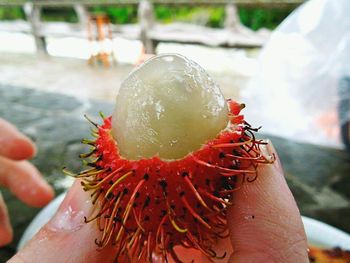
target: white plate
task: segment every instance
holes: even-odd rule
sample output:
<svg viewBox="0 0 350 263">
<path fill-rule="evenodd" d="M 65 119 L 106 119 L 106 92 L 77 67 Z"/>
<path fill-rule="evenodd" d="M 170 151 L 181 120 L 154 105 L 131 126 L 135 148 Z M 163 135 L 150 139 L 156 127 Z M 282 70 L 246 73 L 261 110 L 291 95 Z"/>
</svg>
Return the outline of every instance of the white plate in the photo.
<svg viewBox="0 0 350 263">
<path fill-rule="evenodd" d="M 302 216 L 302 218 L 309 243 L 317 246 L 333 248 L 333 247 L 338 246 L 346 250 L 350 250 L 350 235 L 336 228 L 314 219 Z M 38 214 L 30 224 L 24 233 L 19 243 L 18 248 L 19 249 L 23 247 L 27 241 L 31 239 L 38 231 L 43 225 L 47 223 L 50 218 L 54 215 L 64 198 L 65 192 L 55 199 Z"/>
<path fill-rule="evenodd" d="M 350 250 L 350 235 L 334 227 L 322 222 L 308 217 L 302 216 L 302 218 L 309 243 L 316 246 L 332 248 L 337 246 L 343 249 Z"/>
</svg>

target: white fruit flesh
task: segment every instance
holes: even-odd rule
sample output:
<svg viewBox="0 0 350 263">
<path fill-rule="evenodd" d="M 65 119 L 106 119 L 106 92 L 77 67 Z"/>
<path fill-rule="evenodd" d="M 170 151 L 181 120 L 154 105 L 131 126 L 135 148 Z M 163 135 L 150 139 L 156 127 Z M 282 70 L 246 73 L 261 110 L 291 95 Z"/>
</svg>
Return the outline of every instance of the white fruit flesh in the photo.
<svg viewBox="0 0 350 263">
<path fill-rule="evenodd" d="M 112 117 L 112 134 L 117 143 L 122 157 L 133 160 L 144 158 L 150 158 L 157 155 L 161 158 L 166 160 L 179 159 L 198 149 L 207 141 L 214 138 L 228 125 L 228 112 L 225 100 L 219 88 L 199 65 L 182 56 L 174 54 L 164 54 L 151 59 L 132 72 L 123 82 L 116 100 L 116 107 Z"/>
</svg>

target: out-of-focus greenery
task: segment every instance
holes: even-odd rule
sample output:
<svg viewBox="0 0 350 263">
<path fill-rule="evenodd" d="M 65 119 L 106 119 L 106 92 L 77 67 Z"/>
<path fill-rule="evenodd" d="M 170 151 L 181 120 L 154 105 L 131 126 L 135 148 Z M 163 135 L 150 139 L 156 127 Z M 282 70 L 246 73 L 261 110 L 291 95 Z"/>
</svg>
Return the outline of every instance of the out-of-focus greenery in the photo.
<svg viewBox="0 0 350 263">
<path fill-rule="evenodd" d="M 249 8 L 240 8 L 239 10 L 239 14 L 241 22 L 245 25 L 249 27 L 254 30 L 257 30 L 263 27 L 271 29 L 273 29 L 281 23 L 293 10 L 291 9 L 267 9 L 257 8 L 253 9 Z"/>
<path fill-rule="evenodd" d="M 225 18 L 225 6 L 212 6 L 194 7 L 182 6 L 178 7 L 156 6 L 155 11 L 157 20 L 167 23 L 174 21 L 180 21 L 196 23 L 213 27 L 223 27 Z M 266 28 L 273 29 L 279 25 L 292 11 L 292 9 L 275 9 L 253 8 L 239 8 L 239 14 L 241 22 L 245 25 L 255 30 L 265 27 Z"/>
<path fill-rule="evenodd" d="M 64 21 L 73 23 L 78 22 L 78 18 L 73 8 L 51 8 L 45 7 L 42 11 L 41 16 L 41 20 L 46 21 Z"/>
<path fill-rule="evenodd" d="M 90 12 L 95 13 L 104 13 L 109 16 L 110 19 L 112 23 L 120 24 L 135 23 L 137 22 L 137 8 L 136 6 L 132 6 L 108 7 L 102 7 L 98 6 L 96 7 L 92 7 L 90 11 Z"/>
<path fill-rule="evenodd" d="M 214 27 L 223 27 L 225 18 L 225 10 L 224 6 L 202 6 L 198 7 L 186 6 L 175 6 L 155 5 L 155 14 L 158 21 L 164 23 L 169 23 L 175 21 L 189 22 Z M 239 8 L 239 15 L 243 24 L 255 30 L 265 27 L 266 28 L 273 29 L 293 10 L 285 9 L 274 9 L 252 8 Z M 95 7 L 91 7 L 89 11 L 93 13 L 104 13 L 108 15 L 113 23 L 122 24 L 137 22 L 137 6 L 108 6 L 97 6 Z M 42 20 L 47 21 L 58 21 L 77 22 L 77 17 L 73 9 L 74 8 L 45 8 L 42 13 Z M 0 7 L 0 20 L 24 19 L 24 15 L 23 10 L 19 7 Z"/>
<path fill-rule="evenodd" d="M 158 20 L 164 23 L 169 23 L 173 21 L 189 22 L 204 25 L 215 27 L 223 27 L 224 18 L 225 14 L 224 7 L 205 6 L 199 7 L 177 6 L 171 7 L 159 5 L 155 7 L 155 14 Z"/>
<path fill-rule="evenodd" d="M 0 20 L 9 20 L 20 19 L 24 19 L 25 16 L 24 13 L 23 9 L 18 7 L 0 7 Z"/>
</svg>

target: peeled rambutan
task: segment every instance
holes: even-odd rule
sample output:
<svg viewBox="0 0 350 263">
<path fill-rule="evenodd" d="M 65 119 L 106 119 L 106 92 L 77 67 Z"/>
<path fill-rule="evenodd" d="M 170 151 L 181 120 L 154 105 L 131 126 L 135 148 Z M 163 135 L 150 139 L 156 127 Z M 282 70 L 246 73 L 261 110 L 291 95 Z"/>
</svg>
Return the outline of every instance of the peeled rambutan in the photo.
<svg viewBox="0 0 350 263">
<path fill-rule="evenodd" d="M 254 133 L 258 130 L 251 127 L 240 113 L 244 106 L 231 100 L 225 101 L 219 89 L 199 65 L 181 56 L 172 54 L 167 54 L 152 58 L 131 73 L 123 83 L 117 98 L 117 107 L 112 117 L 104 117 L 101 125 L 92 122 L 95 127 L 93 131 L 94 140 L 83 140 L 83 143 L 91 145 L 91 153 L 81 154 L 90 168 L 77 174 L 67 173 L 82 180 L 83 189 L 91 193 L 92 203 L 95 207 L 95 214 L 86 219 L 86 223 L 95 222 L 102 233 L 100 238 L 95 240 L 97 246 L 102 248 L 110 244 L 117 247 L 117 262 L 152 261 L 152 257 L 157 254 L 166 262 L 169 255 L 177 262 L 181 262 L 173 247 L 180 246 L 198 249 L 209 258 L 221 258 L 226 255 L 217 255 L 213 247 L 217 240 L 228 236 L 226 211 L 231 202 L 232 193 L 238 190 L 243 183 L 255 181 L 257 174 L 257 166 L 261 163 L 273 162 L 273 158 L 266 157 L 261 152 L 260 147 L 264 142 L 255 138 Z"/>
</svg>

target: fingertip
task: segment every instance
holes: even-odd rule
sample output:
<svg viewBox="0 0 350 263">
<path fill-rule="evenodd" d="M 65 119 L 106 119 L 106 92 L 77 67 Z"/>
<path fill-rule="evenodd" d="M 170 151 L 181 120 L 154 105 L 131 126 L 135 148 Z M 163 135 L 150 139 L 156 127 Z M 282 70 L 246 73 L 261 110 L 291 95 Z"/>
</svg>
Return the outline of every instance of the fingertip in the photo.
<svg viewBox="0 0 350 263">
<path fill-rule="evenodd" d="M 37 207 L 42 207 L 52 200 L 54 196 L 54 192 L 52 188 L 42 177 L 39 171 L 30 163 L 26 161 L 8 161 L 8 166 L 12 168 L 13 175 L 8 177 L 8 182 L 7 184 L 11 192 L 12 192 L 22 201 L 26 204 L 30 206 Z"/>
<path fill-rule="evenodd" d="M 276 152 L 270 142 L 267 148 L 263 150 L 263 154 L 274 155 L 276 160 L 270 164 L 260 164 L 257 169 L 258 175 L 257 179 L 252 182 L 246 182 L 242 185 L 241 189 L 235 192 L 232 199 L 233 205 L 228 208 L 228 226 L 230 230 L 230 238 L 235 252 L 234 256 L 241 259 L 236 262 L 266 262 L 264 261 L 254 261 L 254 253 L 258 252 L 278 262 L 304 262 L 307 257 L 307 244 L 305 232 L 301 220 L 300 213 L 293 196 L 286 182 L 281 165 Z"/>
<path fill-rule="evenodd" d="M 8 140 L 5 144 L 3 148 L 3 153 L 2 153 L 4 156 L 14 160 L 22 160 L 29 159 L 35 156 L 37 152 L 37 149 L 34 143 L 28 138 L 23 135 L 20 135 Z"/>
<path fill-rule="evenodd" d="M 27 159 L 33 157 L 36 153 L 36 148 L 34 144 L 28 137 L 23 134 L 12 124 L 8 122 L 1 118 L 0 119 L 0 155 L 14 160 L 22 160 Z"/>
<path fill-rule="evenodd" d="M 1 225 L 0 228 L 0 247 L 7 245 L 11 243 L 13 239 L 13 231 L 11 227 L 9 226 Z"/>
<path fill-rule="evenodd" d="M 37 187 L 37 190 L 32 192 L 27 201 L 27 204 L 33 207 L 34 207 L 38 208 L 43 207 L 49 203 L 54 198 L 55 194 L 53 189 L 46 181 L 42 181 Z"/>
</svg>

